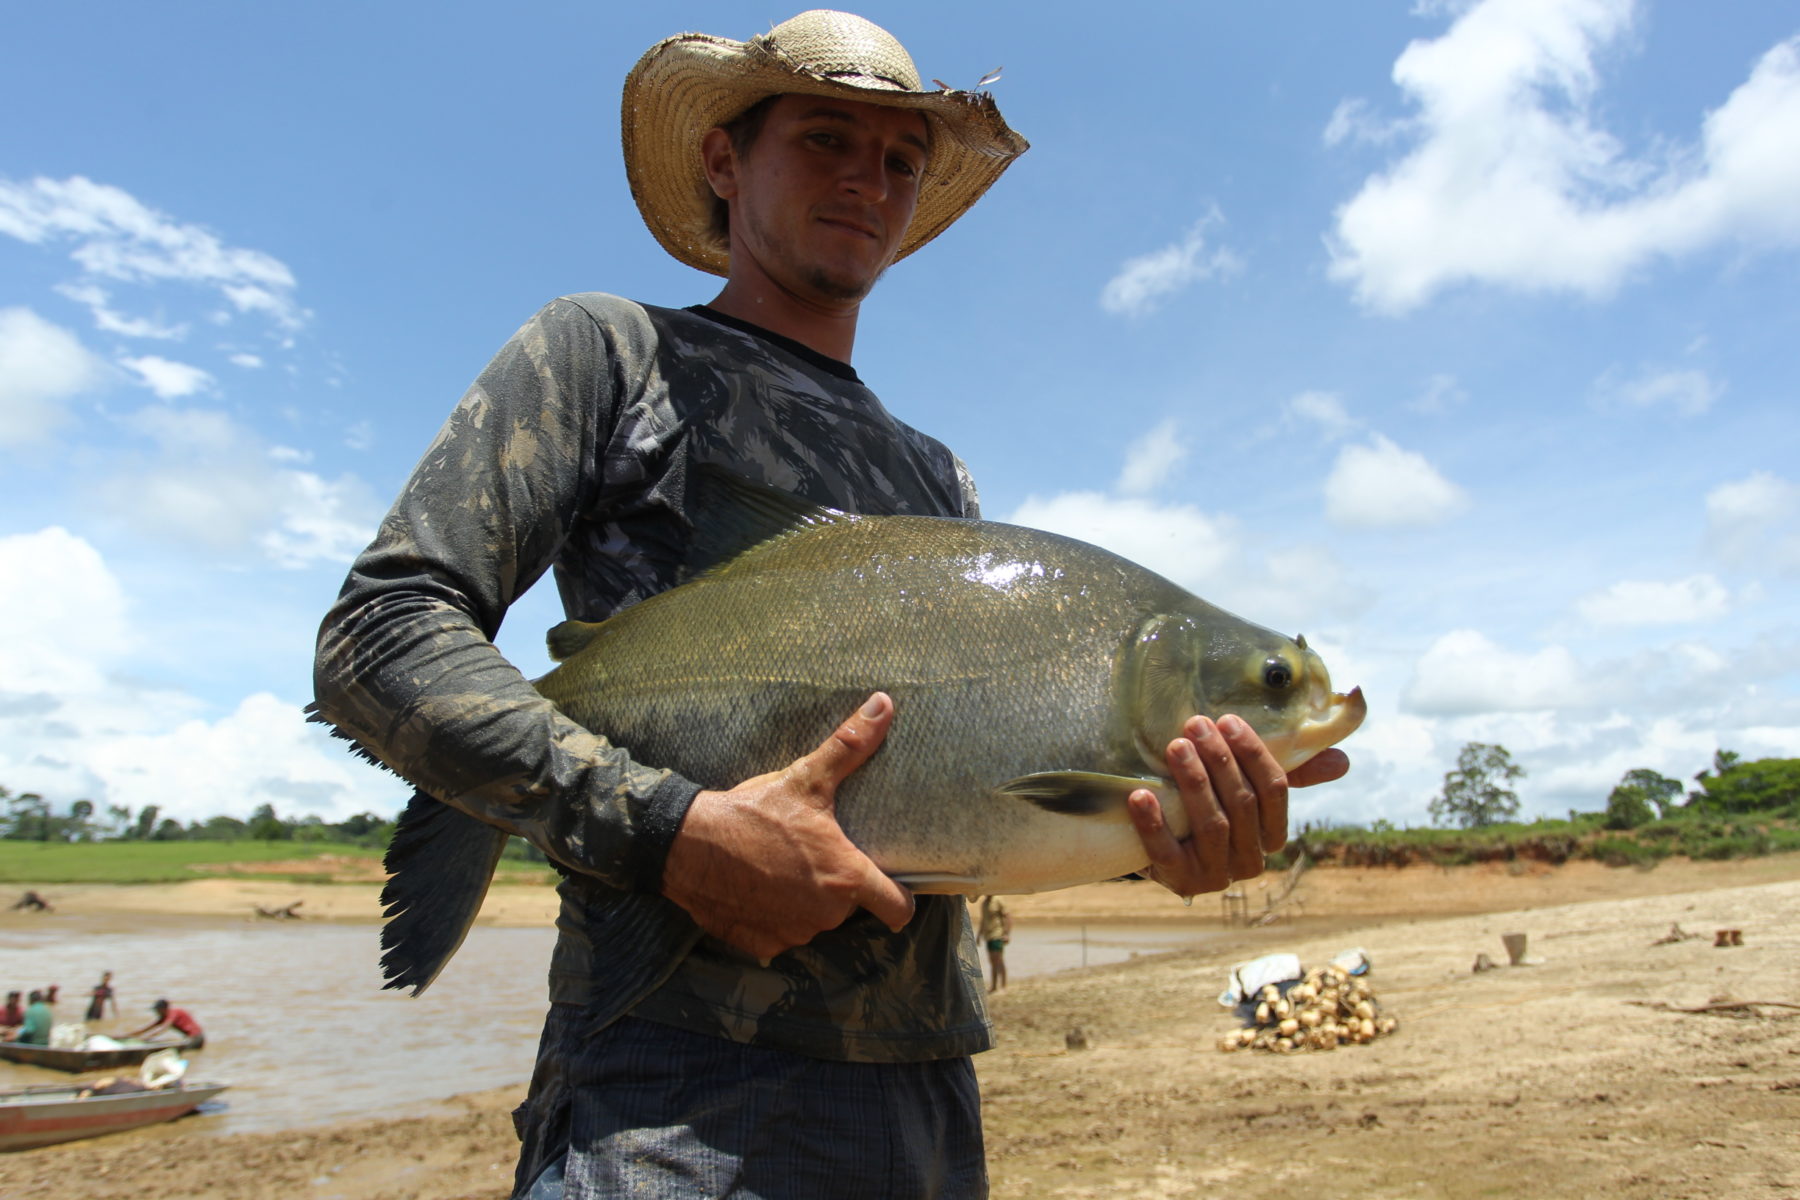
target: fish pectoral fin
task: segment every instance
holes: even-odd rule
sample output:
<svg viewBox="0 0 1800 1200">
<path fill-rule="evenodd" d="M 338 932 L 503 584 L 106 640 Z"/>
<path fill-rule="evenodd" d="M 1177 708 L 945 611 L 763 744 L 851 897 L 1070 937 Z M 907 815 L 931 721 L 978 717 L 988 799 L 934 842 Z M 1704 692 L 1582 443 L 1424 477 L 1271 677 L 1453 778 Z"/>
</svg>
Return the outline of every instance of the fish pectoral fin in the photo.
<svg viewBox="0 0 1800 1200">
<path fill-rule="evenodd" d="M 974 876 L 933 873 L 902 873 L 890 877 L 915 892 L 925 894 L 959 894 L 970 895 L 983 894 L 986 886 L 983 880 Z"/>
<path fill-rule="evenodd" d="M 1036 773 L 1011 780 L 997 788 L 999 792 L 1024 799 L 1047 811 L 1062 815 L 1083 816 L 1125 815 L 1127 797 L 1135 790 L 1147 789 L 1162 795 L 1169 791 L 1168 781 L 1157 778 L 1117 776 L 1094 772 L 1060 771 Z"/>
</svg>

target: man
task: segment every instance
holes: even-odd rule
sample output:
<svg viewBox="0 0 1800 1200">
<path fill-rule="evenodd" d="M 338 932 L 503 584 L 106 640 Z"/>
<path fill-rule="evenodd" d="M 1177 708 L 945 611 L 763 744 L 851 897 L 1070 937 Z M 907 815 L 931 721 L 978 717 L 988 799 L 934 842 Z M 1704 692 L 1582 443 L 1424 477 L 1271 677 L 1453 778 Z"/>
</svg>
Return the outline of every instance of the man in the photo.
<svg viewBox="0 0 1800 1200">
<path fill-rule="evenodd" d="M 168 1000 L 158 998 L 151 1007 L 157 1018 L 147 1025 L 123 1035 L 120 1040 L 130 1040 L 140 1038 L 153 1041 L 163 1032 L 171 1029 L 181 1036 L 179 1040 L 170 1043 L 177 1048 L 195 1050 L 203 1048 L 205 1041 L 203 1030 L 195 1018 L 185 1009 L 171 1006 Z"/>
<path fill-rule="evenodd" d="M 102 1020 L 105 1016 L 107 1008 L 110 1004 L 115 1019 L 118 1015 L 115 990 L 110 983 L 114 974 L 110 971 L 105 971 L 99 983 L 92 989 L 89 1003 L 86 1013 L 86 1022 L 96 1022 Z"/>
<path fill-rule="evenodd" d="M 807 12 L 746 43 L 694 34 L 659 42 L 629 74 L 622 103 L 626 172 L 645 224 L 677 260 L 727 278 L 712 304 L 675 311 L 594 293 L 555 300 L 513 336 L 462 400 L 353 571 L 320 632 L 316 710 L 343 735 L 454 809 L 530 839 L 565 871 L 548 1015 L 529 1097 L 514 1117 L 522 1140 L 517 1196 L 965 1197 L 986 1194 L 972 1053 L 991 1044 L 966 906 L 957 896 L 911 896 L 850 844 L 833 818 L 834 788 L 876 750 L 896 719 L 890 698 L 876 692 L 809 756 L 721 791 L 645 763 L 556 713 L 490 644 L 508 605 L 552 566 L 569 616 L 592 622 L 674 585 L 697 524 L 695 469 L 714 466 L 816 503 L 860 512 L 976 516 L 975 490 L 953 453 L 890 415 L 850 367 L 861 302 L 885 268 L 960 217 L 1026 146 L 986 95 L 924 89 L 908 54 L 887 32 L 847 13 Z M 1263 849 L 1285 841 L 1286 780 L 1247 725 L 1194 719 L 1170 750 L 1172 769 L 1199 836 L 1177 843 L 1147 790 L 1130 801 L 1156 879 L 1186 895 L 1260 871 Z"/>
<path fill-rule="evenodd" d="M 1010 940 L 1013 922 L 1010 910 L 998 896 L 989 895 L 982 897 L 979 909 L 978 938 L 984 945 L 988 955 L 990 970 L 989 993 L 1001 991 L 1006 985 L 1005 949 Z"/>
<path fill-rule="evenodd" d="M 23 1044 L 48 1045 L 54 1020 L 52 1007 L 41 991 L 34 990 L 29 993 L 27 1006 L 23 1015 L 23 1020 L 11 1040 Z"/>
</svg>

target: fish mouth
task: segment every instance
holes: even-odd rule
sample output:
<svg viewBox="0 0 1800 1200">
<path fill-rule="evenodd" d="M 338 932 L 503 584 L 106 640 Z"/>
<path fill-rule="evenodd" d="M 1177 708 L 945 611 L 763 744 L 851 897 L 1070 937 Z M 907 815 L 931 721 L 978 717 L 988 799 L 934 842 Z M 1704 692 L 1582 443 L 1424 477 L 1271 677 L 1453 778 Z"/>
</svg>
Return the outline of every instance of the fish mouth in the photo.
<svg viewBox="0 0 1800 1200">
<path fill-rule="evenodd" d="M 1316 707 L 1312 716 L 1303 722 L 1286 738 L 1273 739 L 1266 743 L 1285 771 L 1291 771 L 1327 748 L 1343 740 L 1360 727 L 1367 714 L 1366 702 L 1359 685 L 1346 693 L 1331 693 Z"/>
</svg>

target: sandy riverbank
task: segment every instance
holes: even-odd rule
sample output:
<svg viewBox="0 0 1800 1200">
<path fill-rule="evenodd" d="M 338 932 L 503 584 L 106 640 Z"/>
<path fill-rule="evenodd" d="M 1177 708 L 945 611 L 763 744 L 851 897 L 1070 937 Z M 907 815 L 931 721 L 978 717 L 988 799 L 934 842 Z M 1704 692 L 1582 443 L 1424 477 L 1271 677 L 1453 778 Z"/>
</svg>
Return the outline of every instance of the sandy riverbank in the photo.
<svg viewBox="0 0 1800 1200">
<path fill-rule="evenodd" d="M 995 1197 L 1359 1196 L 1488 1197 L 1773 1197 L 1800 1194 L 1800 1152 L 1790 1136 L 1800 1115 L 1800 1011 L 1778 1008 L 1680 1013 L 1721 997 L 1800 1004 L 1800 855 L 1722 864 L 1666 863 L 1654 870 L 1469 868 L 1310 872 L 1295 891 L 1294 918 L 1237 933 L 1212 949 L 1024 981 L 993 1005 L 1000 1045 L 980 1059 Z M 156 1194 L 212 1198 L 311 1197 L 362 1200 L 505 1196 L 514 1146 L 507 1117 L 520 1088 L 451 1099 L 438 1113 L 272 1134 L 209 1135 L 202 1121 L 0 1158 L 0 1194 L 90 1200 Z M 1288 1057 L 1217 1053 L 1214 1040 L 1231 1023 L 1213 1001 L 1233 960 L 1280 948 L 1316 962 L 1351 944 L 1371 953 L 1378 998 L 1403 1023 L 1397 1035 L 1366 1046 Z M 59 904 L 118 905 L 117 913 L 225 913 L 305 898 L 304 911 L 339 920 L 373 919 L 374 888 L 212 880 L 157 888 L 50 889 Z M 1016 900 L 1019 919 L 1186 919 L 1218 924 L 1218 901 L 1202 898 L 1191 911 L 1144 885 L 1109 885 Z M 521 923 L 549 919 L 548 889 L 500 888 L 483 920 Z M 1502 960 L 1500 932 L 1527 931 L 1537 965 L 1470 974 L 1478 950 Z M 1745 946 L 1716 950 L 1709 935 L 1724 926 L 1743 930 Z M 1094 1048 L 1071 1053 L 1063 1035 L 1074 1025 L 1087 1030 Z M 1271 877 L 1247 889 L 1252 912 L 1282 881 Z M 1706 937 L 1658 946 L 1673 921 Z"/>
<path fill-rule="evenodd" d="M 1651 870 L 1609 868 L 1586 860 L 1553 867 L 1541 863 L 1491 864 L 1451 868 L 1417 865 L 1403 869 L 1321 868 L 1305 873 L 1282 910 L 1285 916 L 1332 921 L 1460 915 L 1697 890 L 1800 878 L 1800 853 L 1729 862 L 1670 860 Z M 251 878 L 219 878 L 151 885 L 19 884 L 16 889 L 34 888 L 64 911 L 131 917 L 152 915 L 254 918 L 257 907 L 276 909 L 299 901 L 306 920 L 379 921 L 380 881 L 315 883 Z M 1217 921 L 1222 909 L 1218 897 L 1200 897 L 1187 909 L 1161 888 L 1140 883 L 1112 883 L 1007 899 L 1017 918 L 1065 921 Z M 558 905 L 552 886 L 495 883 L 484 901 L 480 923 L 508 927 L 543 927 L 553 923 Z M 1284 875 L 1273 872 L 1241 886 L 1250 914 L 1261 914 L 1284 889 Z"/>
</svg>

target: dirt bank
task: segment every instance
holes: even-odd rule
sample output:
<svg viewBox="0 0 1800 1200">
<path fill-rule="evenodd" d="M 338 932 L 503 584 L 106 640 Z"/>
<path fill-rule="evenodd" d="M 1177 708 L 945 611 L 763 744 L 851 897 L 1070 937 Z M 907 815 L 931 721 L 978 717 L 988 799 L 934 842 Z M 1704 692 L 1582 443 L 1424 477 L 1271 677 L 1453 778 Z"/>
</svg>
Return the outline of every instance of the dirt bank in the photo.
<svg viewBox="0 0 1800 1200">
<path fill-rule="evenodd" d="M 1784 1197 L 1800 1194 L 1800 1152 L 1791 1135 L 1800 1112 L 1800 1012 L 1774 1006 L 1685 1013 L 1717 1000 L 1800 1002 L 1800 856 L 1724 864 L 1667 863 L 1648 873 L 1578 864 L 1548 872 L 1479 868 L 1315 872 L 1299 884 L 1300 918 L 1242 932 L 1215 949 L 1024 981 L 993 1004 L 1000 1045 L 979 1059 L 996 1200 L 1030 1197 L 1340 1196 L 1653 1198 Z M 104 1200 L 153 1194 L 240 1200 L 297 1196 L 359 1200 L 504 1196 L 515 1146 L 507 1119 L 519 1088 L 455 1098 L 438 1112 L 277 1134 L 209 1135 L 201 1118 L 168 1128 L 0 1157 L 0 1193 L 44 1200 Z M 1215 1038 L 1232 1024 L 1214 1000 L 1234 959 L 1281 948 L 1316 962 L 1351 944 L 1370 952 L 1379 1000 L 1402 1023 L 1398 1034 L 1370 1045 L 1285 1057 L 1216 1051 Z M 1219 921 L 1216 899 L 1185 909 L 1154 888 L 1111 885 L 1018 900 L 1019 919 L 1184 919 Z M 1500 933 L 1527 932 L 1535 965 L 1470 973 L 1478 951 L 1505 962 Z M 245 903 L 248 892 L 229 895 L 187 884 L 154 891 L 153 903 Z M 1742 929 L 1744 946 L 1718 950 L 1710 937 L 1716 928 Z M 1674 922 L 1705 937 L 1656 945 Z M 1078 1025 L 1093 1048 L 1070 1052 L 1064 1035 Z M 1280 879 L 1249 890 L 1253 912 Z M 276 885 L 281 903 L 317 893 Z"/>
</svg>

